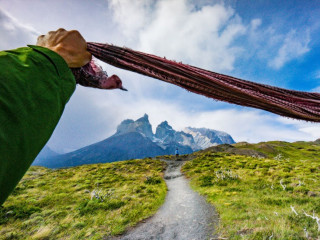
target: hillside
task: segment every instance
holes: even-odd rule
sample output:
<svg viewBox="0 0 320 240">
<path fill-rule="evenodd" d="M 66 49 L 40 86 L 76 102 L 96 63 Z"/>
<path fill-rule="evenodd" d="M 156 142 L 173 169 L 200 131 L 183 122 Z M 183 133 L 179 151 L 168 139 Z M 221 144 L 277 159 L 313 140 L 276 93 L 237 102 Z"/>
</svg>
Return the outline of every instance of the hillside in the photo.
<svg viewBox="0 0 320 240">
<path fill-rule="evenodd" d="M 191 184 L 196 191 L 206 196 L 208 201 L 216 207 L 220 216 L 220 222 L 219 233 L 222 238 L 233 239 L 306 239 L 316 239 L 319 234 L 319 224 L 310 216 L 314 215 L 320 218 L 320 142 L 301 142 L 291 143 L 274 141 L 256 144 L 240 143 L 232 145 L 223 145 L 207 149 L 194 154 L 195 159 L 185 164 L 183 168 L 184 173 L 191 179 Z"/>
<path fill-rule="evenodd" d="M 73 152 L 51 158 L 50 161 L 43 163 L 43 166 L 53 168 L 69 167 L 87 164 L 101 163 L 112 162 L 131 159 L 137 159 L 147 157 L 154 157 L 160 155 L 164 155 L 165 151 L 160 147 L 149 139 L 136 132 L 131 132 L 119 135 L 115 135 L 107 139 L 92 145 L 85 147 Z"/>
<path fill-rule="evenodd" d="M 32 164 L 32 165 L 37 166 L 42 166 L 44 164 L 52 158 L 58 156 L 59 154 L 50 149 L 48 146 L 45 146 L 38 155 Z"/>
<path fill-rule="evenodd" d="M 146 159 L 141 160 L 134 160 L 114 163 L 86 165 L 79 167 L 64 169 L 52 170 L 41 167 L 31 167 L 12 194 L 5 203 L 3 208 L 0 208 L 0 239 L 102 239 L 122 232 L 127 228 L 154 214 L 164 201 L 166 193 L 166 186 L 162 178 L 162 173 L 165 166 L 163 162 Z"/>
<path fill-rule="evenodd" d="M 320 141 L 291 143 L 274 141 L 255 144 L 244 143 L 218 145 L 187 155 L 181 156 L 181 160 L 188 160 L 183 167 L 183 172 L 191 181 L 191 186 L 202 195 L 206 196 L 208 202 L 214 205 L 220 215 L 218 233 L 221 239 L 302 239 L 317 239 L 319 232 L 316 218 L 320 216 Z M 156 160 L 142 159 L 111 163 L 86 165 L 72 168 L 55 170 L 38 167 L 32 167 L 0 210 L 0 239 L 22 239 L 27 238 L 40 239 L 103 239 L 123 232 L 131 226 L 153 214 L 164 201 L 166 193 L 166 186 L 163 180 L 164 163 Z M 162 158 L 175 159 L 170 156 L 163 156 Z"/>
</svg>

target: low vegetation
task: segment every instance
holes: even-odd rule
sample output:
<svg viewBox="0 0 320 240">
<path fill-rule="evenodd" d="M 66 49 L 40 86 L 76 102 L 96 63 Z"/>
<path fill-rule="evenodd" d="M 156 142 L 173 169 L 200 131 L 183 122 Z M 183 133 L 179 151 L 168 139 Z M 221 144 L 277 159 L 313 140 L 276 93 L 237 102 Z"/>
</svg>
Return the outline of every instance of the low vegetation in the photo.
<svg viewBox="0 0 320 240">
<path fill-rule="evenodd" d="M 164 156 L 160 157 L 170 160 L 192 160 L 183 165 L 183 171 L 191 180 L 192 187 L 201 194 L 205 195 L 208 201 L 215 206 L 220 216 L 218 231 L 220 239 L 320 239 L 320 142 L 298 142 L 294 143 L 278 142 L 267 142 L 256 144 L 239 143 L 232 146 L 222 145 L 189 155 L 179 156 Z M 158 160 L 145 159 L 103 164 L 86 165 L 72 168 L 55 170 L 32 166 L 0 210 L 0 239 L 105 239 L 123 232 L 140 221 L 154 214 L 164 201 L 166 193 L 166 186 L 162 177 L 165 164 Z"/>
<path fill-rule="evenodd" d="M 102 164 L 86 165 L 72 168 L 55 170 L 39 167 L 31 167 L 25 176 L 0 210 L 0 239 L 101 239 L 122 233 L 125 229 L 154 214 L 164 201 L 166 193 L 166 186 L 162 177 L 165 163 L 148 159 Z"/>
<path fill-rule="evenodd" d="M 226 148 L 224 152 L 210 151 L 198 153 L 197 157 L 192 161 L 186 163 L 183 168 L 184 173 L 190 178 L 192 187 L 201 194 L 205 195 L 208 201 L 215 206 L 220 216 L 218 233 L 222 239 L 319 239 L 320 231 L 320 144 L 315 142 L 308 143 L 304 142 L 289 143 L 283 142 L 266 142 L 268 143 L 250 144 L 242 143 L 236 144 L 232 147 Z M 237 151 L 241 153 L 249 153 L 253 156 L 238 155 Z"/>
</svg>

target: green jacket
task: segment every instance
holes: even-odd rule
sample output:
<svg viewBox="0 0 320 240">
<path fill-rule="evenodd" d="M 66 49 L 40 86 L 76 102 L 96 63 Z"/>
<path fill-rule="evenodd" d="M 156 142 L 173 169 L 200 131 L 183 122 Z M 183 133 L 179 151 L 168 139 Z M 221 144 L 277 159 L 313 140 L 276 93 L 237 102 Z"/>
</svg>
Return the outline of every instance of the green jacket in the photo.
<svg viewBox="0 0 320 240">
<path fill-rule="evenodd" d="M 9 51 L 4 51 L 0 52 L 0 206 L 2 205 L 26 172 L 40 151 L 49 139 L 55 128 L 63 112 L 65 106 L 75 89 L 76 83 L 73 75 L 63 58 L 56 53 L 46 48 L 35 46 L 31 46 Z"/>
</svg>

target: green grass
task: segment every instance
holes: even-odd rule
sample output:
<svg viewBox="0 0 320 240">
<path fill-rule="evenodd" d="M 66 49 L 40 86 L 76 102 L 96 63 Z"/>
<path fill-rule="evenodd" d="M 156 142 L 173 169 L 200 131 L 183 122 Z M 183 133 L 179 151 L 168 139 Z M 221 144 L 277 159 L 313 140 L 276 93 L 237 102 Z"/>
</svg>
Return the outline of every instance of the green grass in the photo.
<svg viewBox="0 0 320 240">
<path fill-rule="evenodd" d="M 55 170 L 39 167 L 31 167 L 12 194 L 5 203 L 3 208 L 0 208 L 0 239 L 98 239 L 107 238 L 124 232 L 128 227 L 133 226 L 138 222 L 154 214 L 164 201 L 166 193 L 166 186 L 162 177 L 165 163 L 149 159 L 144 159 L 102 164 L 86 165 L 72 168 Z M 94 190 L 95 195 L 91 198 Z"/>
<path fill-rule="evenodd" d="M 191 180 L 192 187 L 201 194 L 206 196 L 208 201 L 215 206 L 220 216 L 220 220 L 218 232 L 222 238 L 235 239 L 306 239 L 306 231 L 310 239 L 317 239 L 320 235 L 316 221 L 309 217 L 305 216 L 304 211 L 310 215 L 314 214 L 320 218 L 320 145 L 313 143 L 299 142 L 295 143 L 277 142 L 269 142 L 256 144 L 234 144 L 238 148 L 252 149 L 264 153 L 267 157 L 261 158 L 218 152 L 210 152 L 199 153 L 197 157 L 183 166 L 183 171 Z M 291 206 L 295 209 L 298 215 L 293 212 Z"/>
</svg>

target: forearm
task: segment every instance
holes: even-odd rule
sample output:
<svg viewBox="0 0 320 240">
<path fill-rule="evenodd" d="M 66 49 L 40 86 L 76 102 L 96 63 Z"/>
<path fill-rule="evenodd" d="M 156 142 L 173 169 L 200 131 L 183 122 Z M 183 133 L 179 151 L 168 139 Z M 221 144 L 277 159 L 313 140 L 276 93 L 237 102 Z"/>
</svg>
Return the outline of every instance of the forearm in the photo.
<svg viewBox="0 0 320 240">
<path fill-rule="evenodd" d="M 23 48 L 11 51 L 4 52 L 0 52 L 0 64 L 1 68 L 0 77 L 0 205 L 3 203 L 27 170 L 37 155 L 49 139 L 61 116 L 65 106 L 75 88 L 75 81 L 71 71 L 64 60 L 57 54 L 47 49 L 39 47 L 31 46 L 33 48 Z"/>
</svg>

